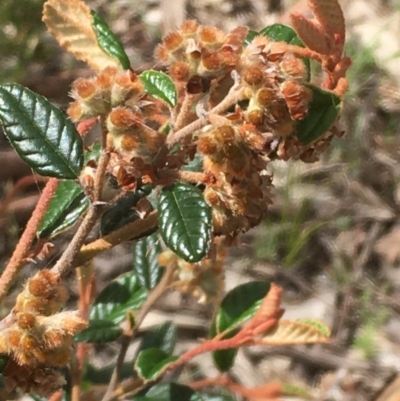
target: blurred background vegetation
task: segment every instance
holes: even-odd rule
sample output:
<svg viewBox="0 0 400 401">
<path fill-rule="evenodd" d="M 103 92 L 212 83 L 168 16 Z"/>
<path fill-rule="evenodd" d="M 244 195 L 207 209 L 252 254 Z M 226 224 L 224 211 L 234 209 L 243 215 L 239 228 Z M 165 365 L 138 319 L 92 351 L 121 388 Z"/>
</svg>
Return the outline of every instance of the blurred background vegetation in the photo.
<svg viewBox="0 0 400 401">
<path fill-rule="evenodd" d="M 261 226 L 244 235 L 228 256 L 226 280 L 228 289 L 251 279 L 273 280 L 284 287 L 286 313 L 289 318 L 318 318 L 332 326 L 333 340 L 329 345 L 310 348 L 305 347 L 254 349 L 243 351 L 234 372 L 245 384 L 252 386 L 276 379 L 298 384 L 309 389 L 320 400 L 389 401 L 384 392 L 391 382 L 396 395 L 396 376 L 400 366 L 400 162 L 400 2 L 396 0 L 342 0 L 348 31 L 346 53 L 354 61 L 348 75 L 350 87 L 345 99 L 341 121 L 345 136 L 335 140 L 319 162 L 310 165 L 296 162 L 283 163 L 274 167 L 275 197 L 268 216 Z M 197 18 L 200 23 L 218 26 L 227 30 L 242 24 L 256 30 L 275 22 L 289 23 L 288 15 L 292 11 L 307 12 L 306 1 L 272 0 L 144 0 L 140 2 L 123 0 L 92 0 L 86 2 L 104 17 L 123 42 L 134 67 L 139 71 L 157 67 L 153 60 L 153 50 L 163 34 L 187 18 Z M 44 95 L 62 108 L 66 108 L 70 82 L 80 76 L 90 76 L 90 70 L 58 47 L 41 22 L 42 0 L 1 0 L 0 5 L 0 83 L 17 81 Z M 18 236 L 35 204 L 44 180 L 33 176 L 0 134 L 0 267 L 9 258 Z M 146 320 L 147 327 L 169 318 L 175 319 L 181 328 L 183 349 L 204 335 L 211 309 L 185 297 L 172 296 Z M 115 250 L 95 262 L 100 282 L 130 267 L 129 248 Z M 194 361 L 193 372 L 212 372 L 212 362 L 206 357 Z M 102 366 L 101 354 L 95 361 Z M 109 358 L 116 350 L 107 350 Z M 400 393 L 390 401 L 400 400 Z"/>
</svg>

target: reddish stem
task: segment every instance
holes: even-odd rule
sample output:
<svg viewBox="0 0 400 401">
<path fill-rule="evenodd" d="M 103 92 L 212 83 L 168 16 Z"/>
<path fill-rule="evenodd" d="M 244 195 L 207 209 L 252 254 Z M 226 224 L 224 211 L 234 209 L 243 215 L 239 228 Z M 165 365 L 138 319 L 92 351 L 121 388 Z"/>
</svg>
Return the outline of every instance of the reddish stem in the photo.
<svg viewBox="0 0 400 401">
<path fill-rule="evenodd" d="M 25 230 L 20 239 L 13 254 L 0 279 L 0 301 L 4 298 L 15 279 L 17 275 L 24 266 L 31 247 L 36 237 L 36 233 L 43 218 L 50 202 L 58 186 L 59 181 L 52 177 L 47 183 L 40 197 L 37 205 L 31 217 L 26 226 Z"/>
</svg>

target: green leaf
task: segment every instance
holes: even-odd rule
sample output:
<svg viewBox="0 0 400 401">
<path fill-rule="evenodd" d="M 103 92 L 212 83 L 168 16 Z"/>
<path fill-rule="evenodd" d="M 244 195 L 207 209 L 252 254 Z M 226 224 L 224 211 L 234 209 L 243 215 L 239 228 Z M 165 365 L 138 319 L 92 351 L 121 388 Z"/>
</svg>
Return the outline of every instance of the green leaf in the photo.
<svg viewBox="0 0 400 401">
<path fill-rule="evenodd" d="M 232 349 L 228 349 L 216 351 L 212 352 L 212 358 L 215 365 L 220 372 L 226 372 L 231 369 L 234 363 L 238 351 L 237 347 Z M 214 338 L 217 335 L 215 319 L 214 319 L 211 325 L 210 332 L 210 338 Z M 233 330 L 223 336 L 223 339 L 233 338 L 232 337 L 237 334 L 238 330 Z"/>
<path fill-rule="evenodd" d="M 290 27 L 282 24 L 277 23 L 266 27 L 259 32 L 260 35 L 268 37 L 274 41 L 282 41 L 292 45 L 296 45 L 304 48 L 305 46 L 304 44 L 298 36 L 296 32 Z M 303 58 L 303 61 L 307 70 L 307 81 L 311 80 L 310 79 L 310 59 L 306 58 Z"/>
<path fill-rule="evenodd" d="M 236 328 L 255 314 L 269 290 L 270 288 L 270 283 L 259 281 L 242 284 L 238 286 L 229 292 L 224 298 L 217 312 L 215 320 L 216 334 L 232 330 Z"/>
<path fill-rule="evenodd" d="M 211 232 L 212 226 L 211 209 L 204 200 L 202 192 L 194 186 L 182 183 L 178 183 L 168 187 L 164 187 L 161 193 L 158 205 L 160 231 L 166 245 L 178 255 L 188 262 L 193 263 L 200 261 L 208 252 L 211 241 Z"/>
<path fill-rule="evenodd" d="M 99 368 L 93 366 L 89 364 L 86 364 L 84 374 L 83 381 L 89 384 L 89 386 L 97 384 L 109 384 L 116 364 L 111 363 L 109 365 Z M 119 376 L 120 380 L 131 378 L 135 373 L 133 369 L 133 361 L 129 361 L 123 364 Z"/>
<path fill-rule="evenodd" d="M 101 219 L 101 226 L 100 224 L 101 235 L 104 236 L 140 218 L 139 214 L 135 207 L 139 200 L 143 197 L 143 193 L 133 192 L 122 198 L 117 201 L 115 205 L 104 213 Z"/>
<path fill-rule="evenodd" d="M 231 338 L 237 333 L 237 328 L 245 321 L 251 318 L 255 314 L 270 288 L 270 283 L 258 281 L 240 285 L 229 292 L 224 298 L 216 314 L 210 329 L 210 337 L 212 338 L 221 333 L 226 333 L 223 337 L 224 339 Z M 222 372 L 228 371 L 233 365 L 237 353 L 237 349 L 229 349 L 212 352 L 213 360 L 217 368 Z"/>
<path fill-rule="evenodd" d="M 33 170 L 39 174 L 64 179 L 75 179 L 79 176 L 83 163 L 83 147 L 82 140 L 74 125 L 58 108 L 54 106 L 45 98 L 18 84 L 5 84 L 0 86 L 0 118 L 2 122 L 5 134 L 22 159 L 26 161 Z"/>
<path fill-rule="evenodd" d="M 312 91 L 313 96 L 309 106 L 308 112 L 305 118 L 297 123 L 297 136 L 302 144 L 306 145 L 317 139 L 329 129 L 336 119 L 340 110 L 341 101 L 339 97 L 330 91 L 326 91 L 311 85 L 308 86 Z"/>
<path fill-rule="evenodd" d="M 92 26 L 96 35 L 97 41 L 100 47 L 106 54 L 115 59 L 118 60 L 124 70 L 130 69 L 130 61 L 120 41 L 117 36 L 113 33 L 103 18 L 93 10 L 90 11 L 93 17 L 93 22 Z"/>
<path fill-rule="evenodd" d="M 111 321 L 105 320 L 90 320 L 88 327 L 75 335 L 74 340 L 76 342 L 101 343 L 105 343 L 114 341 L 122 335 L 123 331 L 118 325 Z"/>
<path fill-rule="evenodd" d="M 128 311 L 135 310 L 141 306 L 147 297 L 147 292 L 139 283 L 134 272 L 130 272 L 121 276 L 112 282 L 100 293 L 95 302 L 91 311 L 90 317 L 90 321 L 102 320 L 106 320 L 117 324 L 123 321 L 126 317 Z"/>
<path fill-rule="evenodd" d="M 175 325 L 172 321 L 167 321 L 146 333 L 142 339 L 138 349 L 138 353 L 147 349 L 154 348 L 160 349 L 160 350 L 169 355 L 171 355 L 174 349 L 176 344 L 177 330 Z"/>
<path fill-rule="evenodd" d="M 152 400 L 156 401 L 203 401 L 201 395 L 189 387 L 181 384 L 175 383 L 158 383 L 146 390 L 141 392 L 140 395 L 135 396 L 131 401 L 148 401 Z"/>
<path fill-rule="evenodd" d="M 165 370 L 170 364 L 178 359 L 178 356 L 172 356 L 165 352 L 157 348 L 150 348 L 140 352 L 135 363 L 135 369 L 138 373 L 139 377 L 146 381 L 149 381 L 155 379 L 162 374 Z"/>
<path fill-rule="evenodd" d="M 136 274 L 138 280 L 141 285 L 148 290 L 150 290 L 156 286 L 160 280 L 165 270 L 161 268 L 158 263 L 158 257 L 161 251 L 160 241 L 157 234 L 153 234 L 135 243 L 133 251 L 133 268 Z"/>
<path fill-rule="evenodd" d="M 166 74 L 162 72 L 152 70 L 148 70 L 143 72 L 139 77 L 143 83 L 145 88 L 146 92 L 159 99 L 165 102 L 170 106 L 175 107 L 177 103 L 177 92 L 174 84 L 170 77 Z"/>
<path fill-rule="evenodd" d="M 55 236 L 72 226 L 84 212 L 85 212 L 89 205 L 89 201 L 78 183 L 74 181 L 61 181 L 54 196 L 51 200 L 50 204 L 40 225 L 38 231 L 38 238 L 50 238 Z"/>
</svg>

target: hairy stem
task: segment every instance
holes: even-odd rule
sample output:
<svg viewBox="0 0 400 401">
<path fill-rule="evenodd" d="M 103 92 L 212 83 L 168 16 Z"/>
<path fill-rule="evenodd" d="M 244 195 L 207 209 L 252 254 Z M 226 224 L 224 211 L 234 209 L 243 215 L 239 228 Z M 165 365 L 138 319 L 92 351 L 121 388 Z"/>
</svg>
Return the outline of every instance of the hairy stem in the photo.
<svg viewBox="0 0 400 401">
<path fill-rule="evenodd" d="M 228 108 L 242 100 L 243 100 L 247 97 L 243 88 L 238 89 L 236 85 L 231 88 L 231 89 L 227 96 L 216 106 L 208 112 L 204 118 L 200 118 L 196 120 L 190 124 L 175 132 L 169 134 L 167 141 L 167 146 L 170 148 L 177 143 L 181 141 L 187 136 L 207 125 L 208 122 L 207 115 L 212 114 L 219 114 L 227 110 Z"/>
<path fill-rule="evenodd" d="M 79 253 L 76 262 L 81 265 L 92 259 L 100 253 L 112 248 L 117 245 L 129 240 L 137 240 L 143 237 L 150 231 L 157 227 L 158 223 L 158 215 L 155 210 L 143 219 L 135 221 L 113 232 L 106 236 L 84 246 Z"/>
<path fill-rule="evenodd" d="M 36 234 L 40 224 L 55 193 L 59 182 L 56 178 L 51 178 L 47 183 L 40 197 L 37 205 L 31 216 L 11 258 L 0 279 L 0 301 L 4 298 L 19 272 L 24 266 L 30 249 L 36 237 Z"/>
</svg>

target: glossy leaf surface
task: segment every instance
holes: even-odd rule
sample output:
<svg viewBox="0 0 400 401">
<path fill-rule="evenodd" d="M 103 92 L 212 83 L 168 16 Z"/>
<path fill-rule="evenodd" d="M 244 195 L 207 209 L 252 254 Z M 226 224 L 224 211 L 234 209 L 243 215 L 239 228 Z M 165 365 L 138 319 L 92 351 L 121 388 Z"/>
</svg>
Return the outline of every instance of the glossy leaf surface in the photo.
<svg viewBox="0 0 400 401">
<path fill-rule="evenodd" d="M 149 348 L 140 352 L 136 360 L 135 365 L 135 369 L 140 377 L 145 381 L 149 381 L 154 379 L 158 377 L 164 373 L 169 364 L 170 364 L 179 358 L 176 356 L 172 356 L 165 352 L 157 348 Z"/>
<path fill-rule="evenodd" d="M 156 348 L 162 351 L 167 354 L 172 354 L 176 344 L 177 334 L 177 329 L 174 323 L 170 321 L 167 321 L 146 333 L 142 339 L 141 343 L 140 343 L 138 352 L 151 348 Z"/>
<path fill-rule="evenodd" d="M 114 58 L 114 59 L 118 60 L 123 69 L 126 70 L 130 68 L 130 62 L 128 57 L 124 49 L 122 44 L 118 38 L 111 30 L 108 25 L 102 17 L 94 11 L 92 9 L 91 12 L 93 19 L 93 28 L 96 35 L 97 40 L 100 47 L 107 55 Z"/>
<path fill-rule="evenodd" d="M 55 195 L 52 199 L 38 230 L 38 238 L 49 238 L 53 237 L 72 226 L 78 219 L 85 212 L 89 205 L 89 200 L 83 192 L 79 184 L 74 181 L 62 181 L 57 188 Z"/>
<path fill-rule="evenodd" d="M 79 176 L 83 163 L 83 147 L 82 140 L 74 125 L 58 108 L 54 106 L 45 98 L 18 84 L 0 85 L 0 117 L 6 136 L 21 158 L 25 160 L 33 170 L 39 174 L 64 179 L 75 179 Z"/>
<path fill-rule="evenodd" d="M 212 224 L 211 209 L 205 201 L 202 192 L 194 186 L 187 184 L 179 183 L 163 188 L 161 193 L 158 205 L 160 231 L 166 245 L 179 256 L 188 262 L 193 263 L 200 261 L 207 253 L 210 245 Z"/>
<path fill-rule="evenodd" d="M 164 269 L 159 266 L 158 261 L 158 257 L 161 251 L 160 241 L 157 234 L 153 234 L 135 243 L 133 250 L 133 268 L 136 274 L 138 280 L 141 285 L 149 291 L 157 285 L 163 275 Z"/>
<path fill-rule="evenodd" d="M 340 98 L 331 92 L 323 90 L 317 87 L 310 85 L 313 97 L 309 105 L 308 113 L 305 118 L 297 123 L 297 136 L 301 143 L 306 145 L 317 139 L 329 129 L 336 119 L 339 113 L 341 102 Z"/>
<path fill-rule="evenodd" d="M 143 72 L 139 77 L 143 83 L 145 88 L 146 92 L 159 99 L 163 101 L 172 107 L 176 106 L 177 102 L 177 92 L 174 84 L 170 77 L 165 73 L 153 70 L 149 70 Z"/>
<path fill-rule="evenodd" d="M 124 320 L 128 311 L 138 309 L 144 302 L 147 296 L 147 292 L 139 283 L 134 272 L 130 272 L 121 276 L 117 279 L 113 281 L 100 293 L 95 302 L 91 311 L 90 317 L 90 321 L 95 320 L 106 320 L 118 324 Z"/>
<path fill-rule="evenodd" d="M 74 337 L 75 342 L 101 343 L 105 343 L 114 341 L 119 338 L 123 331 L 118 325 L 111 321 L 107 320 L 90 320 L 89 327 L 83 330 Z"/>
</svg>

